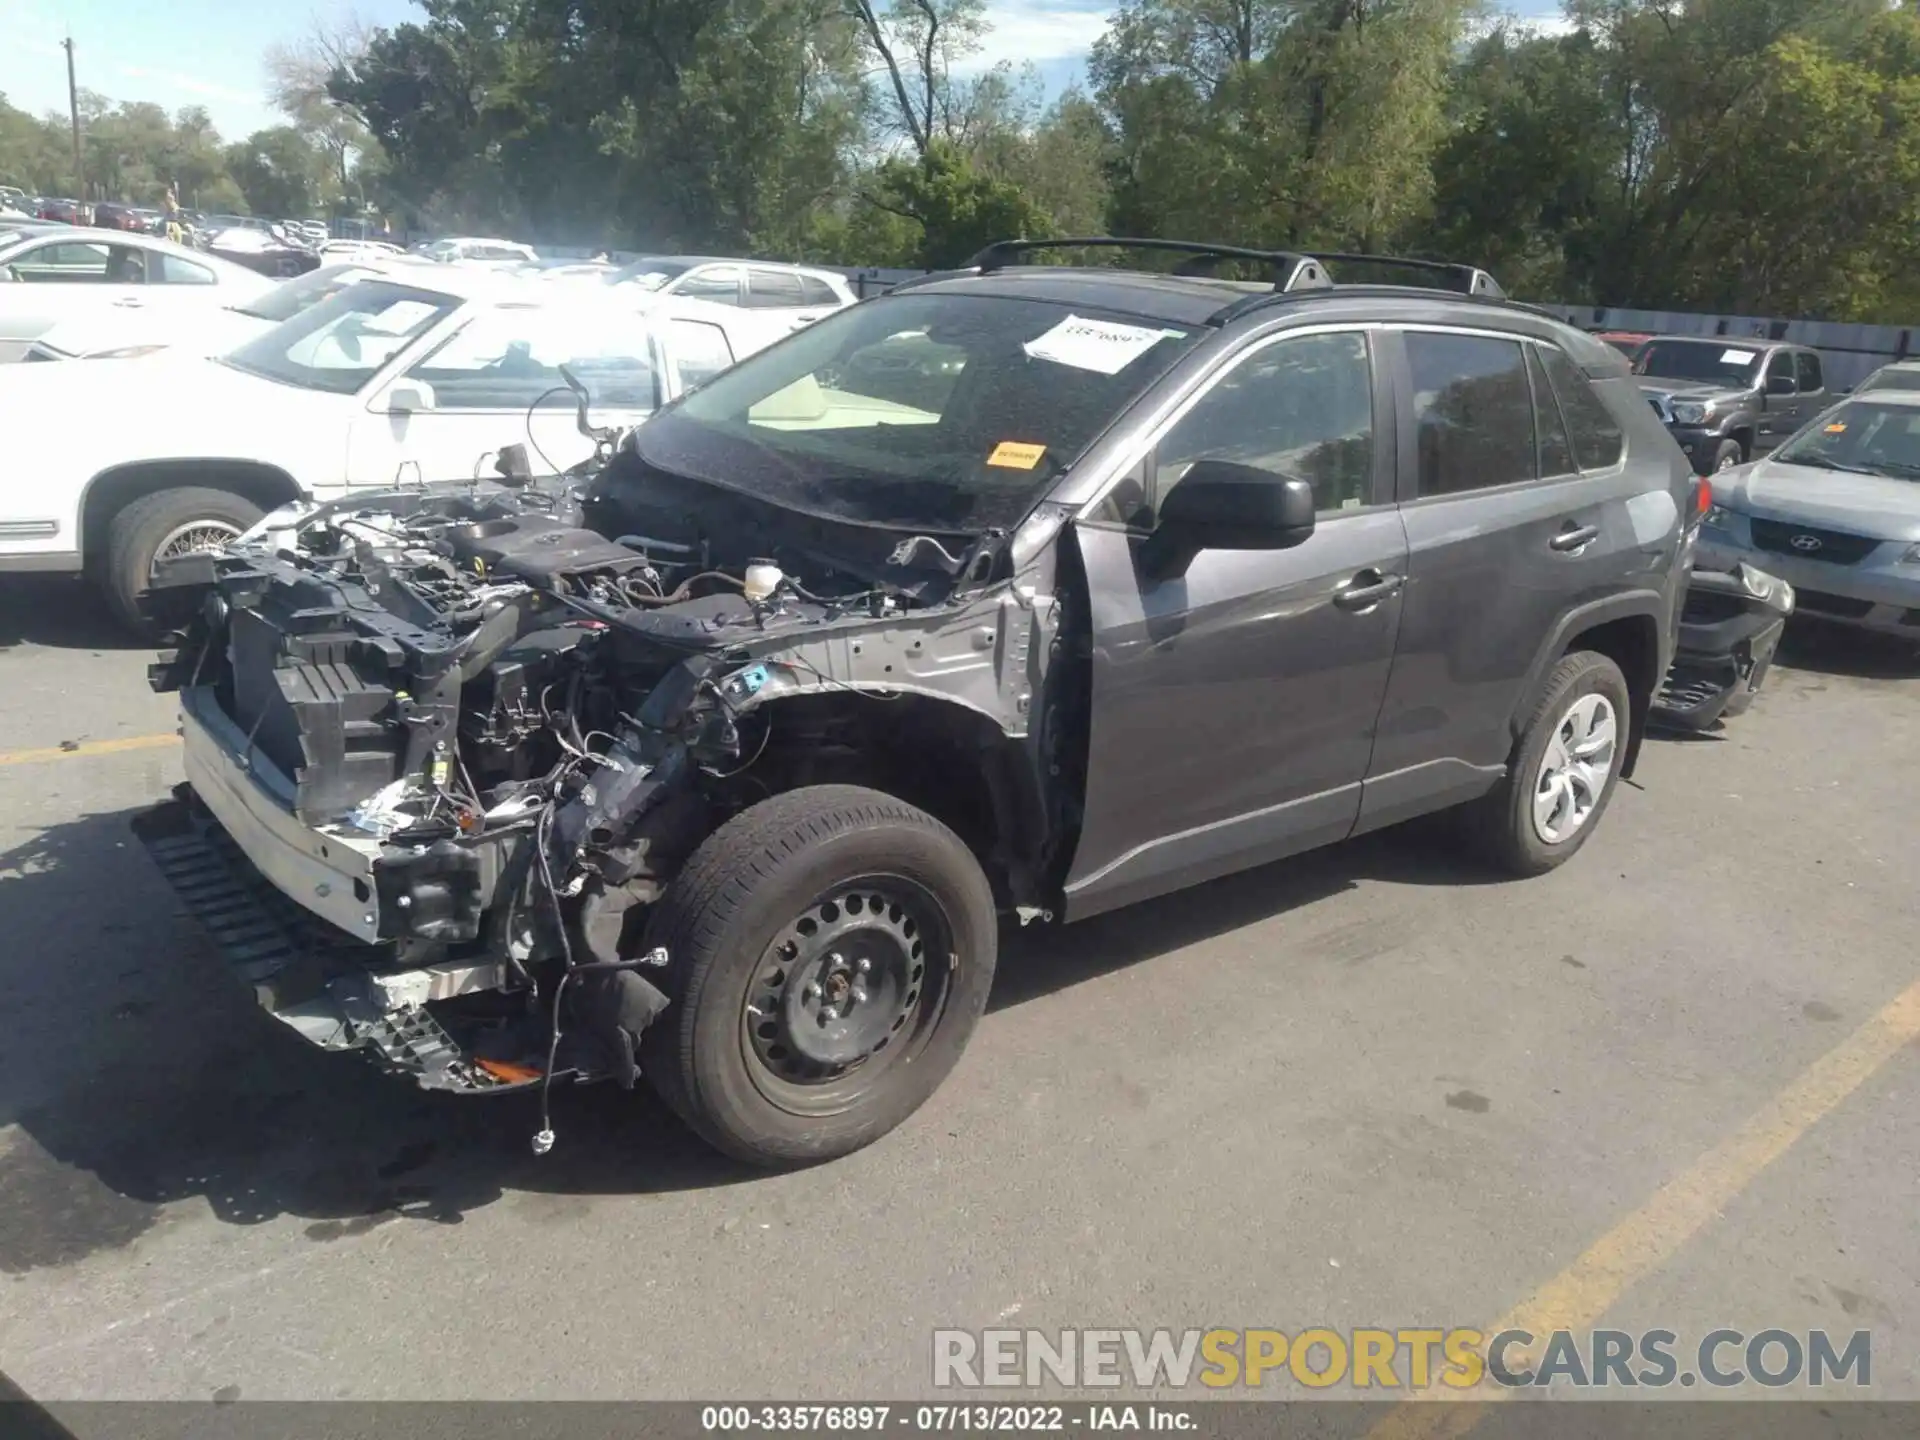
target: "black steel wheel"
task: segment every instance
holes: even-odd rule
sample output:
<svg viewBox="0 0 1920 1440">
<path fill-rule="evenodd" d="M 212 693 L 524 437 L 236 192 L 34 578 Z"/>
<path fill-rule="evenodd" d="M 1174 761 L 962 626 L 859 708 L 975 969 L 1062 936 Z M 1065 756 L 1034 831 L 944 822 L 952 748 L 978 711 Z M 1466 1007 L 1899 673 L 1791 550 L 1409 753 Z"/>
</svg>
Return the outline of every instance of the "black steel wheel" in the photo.
<svg viewBox="0 0 1920 1440">
<path fill-rule="evenodd" d="M 768 948 L 741 1010 L 743 1037 L 755 1085 L 770 1102 L 797 1115 L 833 1114 L 853 1103 L 894 1066 L 908 1063 L 936 1029 L 947 986 L 951 931 L 938 900 L 921 886 L 896 875 L 860 876 L 803 909 Z M 929 967 L 931 956 L 941 956 L 941 965 Z"/>
<path fill-rule="evenodd" d="M 647 943 L 667 948 L 670 1009 L 642 1037 L 642 1066 L 654 1088 L 702 1136 L 727 1153 L 767 1166 L 806 1163 L 852 1152 L 888 1132 L 918 1108 L 953 1068 L 984 1006 L 996 960 L 997 923 L 991 890 L 970 850 L 940 821 L 888 795 L 855 786 L 819 786 L 779 795 L 738 815 L 699 846 L 651 916 Z"/>
</svg>

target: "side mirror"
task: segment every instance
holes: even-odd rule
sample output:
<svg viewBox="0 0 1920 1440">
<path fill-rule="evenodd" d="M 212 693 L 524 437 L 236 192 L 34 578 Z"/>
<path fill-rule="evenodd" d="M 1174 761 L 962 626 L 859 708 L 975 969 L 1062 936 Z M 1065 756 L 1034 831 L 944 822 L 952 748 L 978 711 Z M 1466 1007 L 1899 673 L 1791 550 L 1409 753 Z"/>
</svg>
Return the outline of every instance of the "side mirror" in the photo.
<svg viewBox="0 0 1920 1440">
<path fill-rule="evenodd" d="M 401 415 L 432 411 L 435 407 L 435 399 L 431 387 L 421 380 L 405 380 L 394 385 L 388 393 L 387 413 Z"/>
<path fill-rule="evenodd" d="M 1782 376 L 1770 376 L 1766 383 L 1766 393 L 1771 396 L 1792 396 L 1798 393 L 1797 385 L 1794 379 Z"/>
<path fill-rule="evenodd" d="M 1154 553 L 1148 558 L 1166 573 L 1180 573 L 1201 550 L 1274 550 L 1295 546 L 1311 536 L 1315 526 L 1315 498 L 1307 481 L 1228 461 L 1204 460 L 1194 463 L 1160 503 L 1157 524 L 1149 542 Z"/>
</svg>

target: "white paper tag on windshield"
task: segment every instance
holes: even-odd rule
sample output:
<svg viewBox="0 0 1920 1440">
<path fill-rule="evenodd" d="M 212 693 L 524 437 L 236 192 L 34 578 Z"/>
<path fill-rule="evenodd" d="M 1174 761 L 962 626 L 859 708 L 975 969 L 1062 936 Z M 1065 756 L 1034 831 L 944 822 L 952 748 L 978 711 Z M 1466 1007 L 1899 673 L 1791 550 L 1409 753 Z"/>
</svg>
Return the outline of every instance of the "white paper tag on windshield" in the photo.
<svg viewBox="0 0 1920 1440">
<path fill-rule="evenodd" d="M 1720 356 L 1720 363 L 1742 365 L 1750 362 L 1756 358 L 1756 352 L 1737 349 L 1729 349 L 1722 352 Z"/>
<path fill-rule="evenodd" d="M 388 335 L 403 335 L 433 315 L 435 307 L 427 302 L 405 300 L 394 302 L 377 314 L 368 317 L 360 326 L 366 332 Z"/>
<path fill-rule="evenodd" d="M 1066 319 L 1024 346 L 1027 356 L 1113 376 L 1163 338 L 1181 333 L 1094 320 L 1069 315 Z"/>
</svg>

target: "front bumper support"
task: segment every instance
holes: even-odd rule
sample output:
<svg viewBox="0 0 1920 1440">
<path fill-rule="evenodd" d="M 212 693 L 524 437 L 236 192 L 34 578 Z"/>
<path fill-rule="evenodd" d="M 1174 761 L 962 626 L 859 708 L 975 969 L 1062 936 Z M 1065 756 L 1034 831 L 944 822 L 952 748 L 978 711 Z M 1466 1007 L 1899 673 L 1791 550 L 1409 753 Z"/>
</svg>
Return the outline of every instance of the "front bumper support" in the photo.
<svg viewBox="0 0 1920 1440">
<path fill-rule="evenodd" d="M 413 1077 L 423 1088 L 472 1094 L 522 1088 L 538 1078 L 503 1079 L 480 1063 L 484 1051 L 524 1072 L 525 1040 L 546 1028 L 506 1027 L 489 1032 L 499 1044 L 461 1043 L 429 1008 L 429 1001 L 486 987 L 492 966 L 442 966 L 382 975 L 368 967 L 385 953 L 344 934 L 288 897 L 254 867 L 191 786 L 182 784 L 171 799 L 135 817 L 132 828 L 187 909 L 204 925 L 235 977 L 248 986 L 263 1009 L 320 1048 L 332 1051 L 361 1050 L 389 1070 Z M 581 1065 L 575 1063 L 555 1067 L 581 1079 Z"/>
</svg>

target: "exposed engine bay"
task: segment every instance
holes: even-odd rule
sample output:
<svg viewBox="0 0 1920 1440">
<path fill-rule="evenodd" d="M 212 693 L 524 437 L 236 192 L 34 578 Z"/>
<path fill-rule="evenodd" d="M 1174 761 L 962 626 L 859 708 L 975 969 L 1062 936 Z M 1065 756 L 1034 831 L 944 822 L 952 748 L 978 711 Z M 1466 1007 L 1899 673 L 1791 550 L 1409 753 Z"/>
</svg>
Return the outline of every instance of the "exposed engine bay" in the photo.
<svg viewBox="0 0 1920 1440">
<path fill-rule="evenodd" d="M 646 941 L 646 914 L 695 847 L 730 816 L 781 790 L 853 776 L 907 796 L 958 786 L 928 800 L 957 827 L 1038 846 L 1071 828 L 1040 817 L 1044 775 L 1062 773 L 1070 720 L 1044 694 L 1060 620 L 1053 596 L 1010 583 L 1006 537 L 915 536 L 811 521 L 708 486 L 680 490 L 623 451 L 577 494 L 486 482 L 369 495 L 276 513 L 242 541 L 170 577 L 170 596 L 192 615 L 149 676 L 155 690 L 180 693 L 190 785 L 136 827 L 177 889 L 216 897 L 201 912 L 269 1011 L 324 1048 L 365 1050 L 431 1088 L 473 1092 L 544 1085 L 556 1078 L 638 1078 L 639 1035 L 673 1002 L 666 954 Z M 1000 855 L 1006 904 L 1028 914 L 1058 856 L 1038 852 Z M 207 911 L 234 915 L 235 943 Z"/>
</svg>

